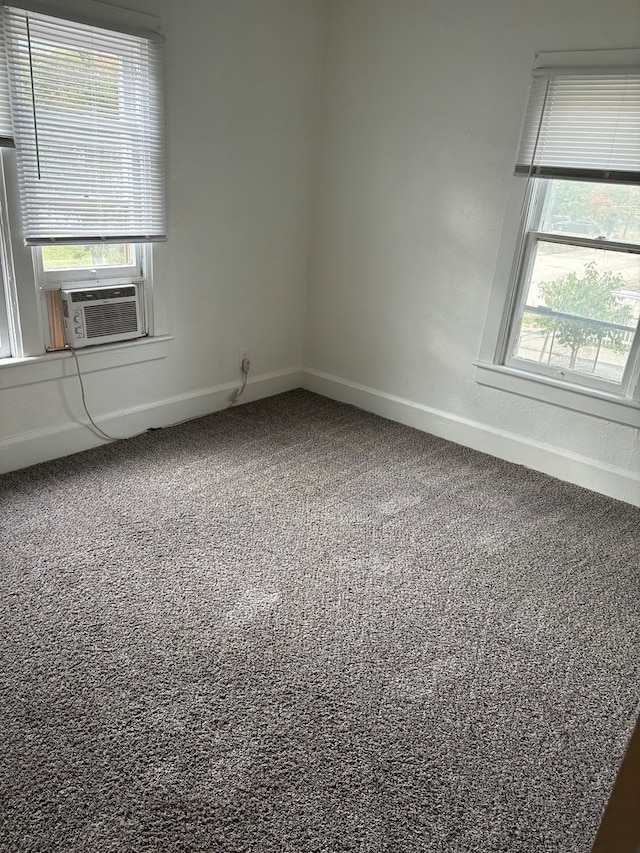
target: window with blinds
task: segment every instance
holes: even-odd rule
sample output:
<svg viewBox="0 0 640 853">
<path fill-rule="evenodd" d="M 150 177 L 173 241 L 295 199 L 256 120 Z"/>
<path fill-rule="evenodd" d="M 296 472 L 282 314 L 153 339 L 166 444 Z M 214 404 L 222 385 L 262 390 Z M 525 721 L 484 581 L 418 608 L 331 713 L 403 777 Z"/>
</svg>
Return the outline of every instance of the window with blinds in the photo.
<svg viewBox="0 0 640 853">
<path fill-rule="evenodd" d="M 161 41 L 156 35 L 141 36 L 62 19 L 22 8 L 3 6 L 0 44 L 6 55 L 6 76 L 0 75 L 0 97 L 5 105 L 0 112 L 0 139 L 6 145 L 15 144 L 23 230 L 27 244 L 116 242 L 136 243 L 165 240 L 164 150 Z"/>
<path fill-rule="evenodd" d="M 582 387 L 632 402 L 640 400 L 640 67 L 614 67 L 610 68 L 541 68 L 534 71 L 515 172 L 526 181 L 525 203 L 511 292 L 508 299 L 509 311 L 496 363 L 562 385 Z"/>
<path fill-rule="evenodd" d="M 0 273 L 0 357 L 34 354 L 34 341 L 41 337 L 44 351 L 67 346 L 62 327 L 59 294 L 61 289 L 110 282 L 135 282 L 140 289 L 145 334 L 153 334 L 151 246 L 166 239 L 164 134 L 162 78 L 163 42 L 156 17 L 87 0 L 6 0 L 0 7 L 0 149 L 16 149 L 3 157 L 4 168 L 11 178 L 8 192 L 0 185 Z M 34 277 L 25 276 L 25 247 L 31 247 Z M 34 278 L 41 310 L 33 311 Z M 21 254 L 20 276 L 16 277 L 13 258 Z"/>
</svg>

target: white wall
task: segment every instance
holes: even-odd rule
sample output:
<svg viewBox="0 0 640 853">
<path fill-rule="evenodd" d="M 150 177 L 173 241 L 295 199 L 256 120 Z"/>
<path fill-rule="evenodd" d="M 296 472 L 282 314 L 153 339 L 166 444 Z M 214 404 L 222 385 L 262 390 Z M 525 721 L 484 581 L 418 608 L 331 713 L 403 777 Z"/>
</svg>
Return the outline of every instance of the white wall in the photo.
<svg viewBox="0 0 640 853">
<path fill-rule="evenodd" d="M 223 407 L 230 397 L 229 386 L 240 383 L 239 348 L 250 347 L 252 379 L 264 379 L 248 388 L 245 398 L 299 386 L 315 148 L 318 135 L 318 91 L 325 31 L 326 4 L 318 0 L 126 0 L 130 8 L 160 17 L 166 38 L 166 106 L 168 161 L 168 242 L 156 250 L 156 284 L 168 297 L 158 299 L 160 329 L 173 335 L 166 358 L 89 373 L 85 378 L 88 405 L 95 418 L 115 436 Z M 16 368 L 0 368 L 0 469 L 14 468 L 101 442 L 90 429 L 77 426 L 84 416 L 71 358 L 64 368 L 69 377 L 19 385 Z"/>
<path fill-rule="evenodd" d="M 506 205 L 534 55 L 538 51 L 630 47 L 640 36 L 640 7 L 637 0 L 539 0 L 535 3 L 506 0 L 332 0 L 325 73 L 324 106 L 305 341 L 305 385 L 453 439 L 640 504 L 640 442 L 637 430 L 475 384 L 473 362 L 478 357 Z"/>
</svg>

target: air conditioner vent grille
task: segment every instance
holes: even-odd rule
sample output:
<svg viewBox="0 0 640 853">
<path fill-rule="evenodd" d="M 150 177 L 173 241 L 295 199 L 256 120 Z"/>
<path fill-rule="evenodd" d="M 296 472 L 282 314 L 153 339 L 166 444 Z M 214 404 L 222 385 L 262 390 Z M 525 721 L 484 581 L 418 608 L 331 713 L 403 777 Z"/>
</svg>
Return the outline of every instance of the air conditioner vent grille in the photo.
<svg viewBox="0 0 640 853">
<path fill-rule="evenodd" d="M 123 334 L 137 331 L 138 325 L 136 303 L 131 301 L 101 305 L 86 305 L 84 309 L 86 328 L 86 337 L 90 339 L 110 335 Z"/>
</svg>

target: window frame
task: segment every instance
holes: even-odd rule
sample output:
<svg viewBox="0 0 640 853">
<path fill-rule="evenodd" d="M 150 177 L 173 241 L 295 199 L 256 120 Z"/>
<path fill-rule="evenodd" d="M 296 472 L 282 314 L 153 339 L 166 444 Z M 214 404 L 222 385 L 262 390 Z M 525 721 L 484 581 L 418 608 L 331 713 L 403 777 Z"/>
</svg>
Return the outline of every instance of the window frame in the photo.
<svg viewBox="0 0 640 853">
<path fill-rule="evenodd" d="M 79 282 L 91 282 L 95 283 L 104 279 L 110 281 L 114 279 L 131 280 L 137 280 L 144 277 L 144 244 L 136 243 L 127 243 L 131 248 L 133 258 L 132 263 L 124 265 L 105 266 L 63 267 L 52 269 L 45 269 L 43 261 L 42 250 L 50 246 L 31 246 L 36 283 L 42 286 L 56 285 Z"/>
<path fill-rule="evenodd" d="M 30 247 L 32 255 L 36 287 L 40 296 L 40 315 L 42 319 L 42 334 L 46 353 L 58 351 L 67 347 L 56 343 L 56 339 L 62 341 L 64 334 L 59 318 L 49 309 L 48 298 L 52 292 L 58 292 L 66 286 L 73 288 L 89 287 L 102 284 L 110 284 L 115 285 L 137 283 L 141 288 L 141 302 L 143 317 L 144 337 L 154 337 L 154 326 L 152 276 L 152 244 L 130 244 L 134 257 L 135 263 L 126 266 L 100 267 L 96 268 L 80 267 L 71 269 L 65 268 L 47 271 L 43 268 L 41 246 Z M 121 342 L 115 342 L 104 346 L 113 346 Z M 59 308 L 59 299 L 55 300 Z"/>
<path fill-rule="evenodd" d="M 0 148 L 0 360 L 12 357 L 16 350 L 21 350 L 21 337 L 17 329 L 17 307 L 18 303 L 15 285 L 15 275 L 13 269 L 13 258 L 11 248 L 11 239 L 8 227 L 8 209 L 5 189 L 4 170 L 4 159 Z"/>
<path fill-rule="evenodd" d="M 132 341 L 108 343 L 84 348 L 79 353 L 82 361 L 92 364 L 92 369 L 141 362 L 168 355 L 167 342 L 172 338 L 161 330 L 166 326 L 165 287 L 154 279 L 154 256 L 162 244 L 153 242 L 139 243 L 129 241 L 134 253 L 133 263 L 127 266 L 44 270 L 40 246 L 28 245 L 24 238 L 15 147 L 6 145 L 0 149 L 0 325 L 5 319 L 7 330 L 0 341 L 10 344 L 10 353 L 3 345 L 0 351 L 0 369 L 7 372 L 2 383 L 4 387 L 9 376 L 17 378 L 11 384 L 23 384 L 57 376 L 57 361 L 68 354 L 50 347 L 50 326 L 46 306 L 46 292 L 67 285 L 72 287 L 100 283 L 141 283 L 146 336 Z M 84 0 L 81 9 L 75 0 L 16 0 L 12 5 L 39 13 L 131 35 L 163 41 L 159 19 L 154 16 Z"/>
<path fill-rule="evenodd" d="M 512 175 L 498 251 L 493 286 L 491 290 L 478 359 L 474 362 L 476 382 L 481 385 L 581 413 L 637 428 L 640 423 L 640 326 L 636 333 L 629 359 L 634 358 L 634 363 L 629 367 L 625 393 L 619 393 L 619 385 L 577 382 L 573 375 L 558 376 L 530 370 L 525 360 L 507 360 L 506 354 L 518 302 L 526 290 L 520 286 L 520 276 L 525 254 L 530 248 L 527 244 L 527 234 L 534 231 L 535 218 L 541 215 L 544 198 L 539 192 L 541 184 L 550 178 L 526 178 Z M 640 66 L 640 49 L 624 50 L 578 51 L 566 53 L 541 53 L 536 55 L 536 67 L 590 67 L 595 70 L 615 65 Z M 606 241 L 606 249 L 619 244 Z M 526 93 L 523 99 L 525 108 L 527 103 Z"/>
<path fill-rule="evenodd" d="M 640 265 L 640 243 L 632 243 L 596 238 L 586 238 L 541 230 L 542 219 L 545 211 L 545 202 L 554 180 L 549 178 L 532 178 L 529 203 L 529 213 L 523 231 L 523 245 L 513 282 L 514 294 L 513 306 L 505 324 L 505 334 L 500 347 L 500 363 L 508 367 L 518 368 L 539 375 L 563 379 L 567 377 L 576 384 L 634 399 L 639 389 L 634 387 L 633 377 L 638 373 L 640 353 L 640 326 L 636 329 L 622 377 L 620 382 L 609 381 L 596 376 L 562 366 L 553 366 L 524 359 L 514 354 L 516 339 L 526 303 L 538 243 L 554 243 L 560 245 L 590 248 L 636 255 Z"/>
<path fill-rule="evenodd" d="M 0 298 L 0 359 L 11 357 L 11 338 L 9 328 L 9 313 L 6 304 L 6 298 Z M 0 279 L 3 285 L 1 289 L 4 290 L 4 276 L 0 273 Z"/>
</svg>

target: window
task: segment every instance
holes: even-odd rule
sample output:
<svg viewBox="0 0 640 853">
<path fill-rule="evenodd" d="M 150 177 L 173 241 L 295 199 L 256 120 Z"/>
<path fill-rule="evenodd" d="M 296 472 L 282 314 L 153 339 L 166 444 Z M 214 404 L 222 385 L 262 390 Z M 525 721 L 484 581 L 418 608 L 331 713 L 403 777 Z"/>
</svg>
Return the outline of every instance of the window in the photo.
<svg viewBox="0 0 640 853">
<path fill-rule="evenodd" d="M 507 291 L 502 300 L 502 320 L 495 336 L 491 365 L 517 376 L 636 406 L 640 398 L 640 68 L 615 65 L 608 67 L 543 67 L 535 69 L 516 168 L 522 201 L 517 248 Z M 482 371 L 491 366 L 480 361 L 480 380 L 494 385 Z"/>
<path fill-rule="evenodd" d="M 561 379 L 568 377 L 575 383 L 628 395 L 632 394 L 640 307 L 640 187 L 586 182 L 536 179 L 531 198 L 532 215 L 518 276 L 518 294 L 505 353 L 505 363 Z"/>
<path fill-rule="evenodd" d="M 20 254 L 22 245 L 30 248 L 34 274 L 28 286 L 18 273 L 17 298 L 7 293 L 7 325 L 15 327 L 15 338 L 24 333 L 20 304 L 21 290 L 36 285 L 42 298 L 40 338 L 48 348 L 61 346 L 60 335 L 51 327 L 60 321 L 54 294 L 62 288 L 113 281 L 135 281 L 148 286 L 150 244 L 166 239 L 161 71 L 161 37 L 152 31 L 142 33 L 130 31 L 135 15 L 122 13 L 123 28 L 86 23 L 86 15 L 101 19 L 118 15 L 118 11 L 90 2 L 82 3 L 82 21 L 34 11 L 43 6 L 35 0 L 18 0 L 0 10 L 1 35 L 0 48 L 6 60 L 6 73 L 0 75 L 0 134 L 11 224 L 14 233 L 13 254 Z M 9 338 L 0 313 L 0 346 Z M 78 5 L 61 2 L 61 9 L 78 10 Z M 9 261 L 4 270 L 7 281 L 13 279 Z M 7 229 L 3 236 L 12 247 Z"/>
</svg>

